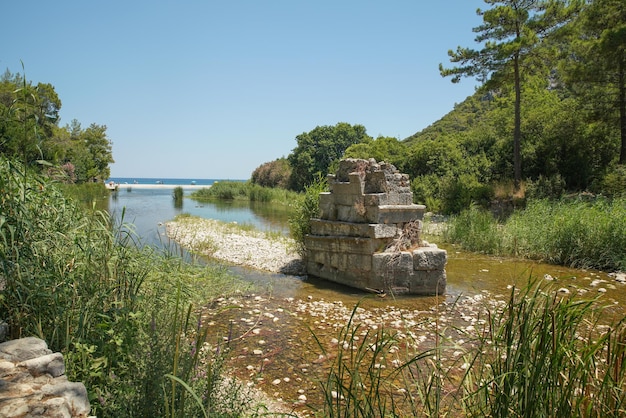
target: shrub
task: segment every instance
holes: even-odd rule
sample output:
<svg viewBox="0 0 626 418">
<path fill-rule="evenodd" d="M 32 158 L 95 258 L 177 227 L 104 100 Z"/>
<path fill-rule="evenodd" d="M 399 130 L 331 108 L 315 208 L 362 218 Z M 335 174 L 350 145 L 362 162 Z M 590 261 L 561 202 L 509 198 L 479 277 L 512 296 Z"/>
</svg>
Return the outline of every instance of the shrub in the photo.
<svg viewBox="0 0 626 418">
<path fill-rule="evenodd" d="M 498 232 L 498 224 L 490 212 L 475 205 L 471 205 L 470 208 L 463 211 L 458 215 L 450 219 L 448 226 L 444 232 L 444 239 L 449 242 L 458 243 L 464 248 L 470 251 L 482 252 L 494 254 L 498 254 L 501 250 L 501 237 Z"/>
<path fill-rule="evenodd" d="M 542 176 L 540 175 L 538 179 L 533 181 L 529 180 L 526 183 L 526 197 L 530 199 L 559 199 L 565 193 L 565 181 L 560 174 L 557 174 L 549 177 Z"/>
<path fill-rule="evenodd" d="M 251 178 L 251 182 L 260 186 L 274 188 L 274 187 L 283 188 L 287 188 L 291 174 L 291 168 L 286 158 L 281 158 L 274 161 L 265 163 L 255 169 L 252 174 Z"/>
<path fill-rule="evenodd" d="M 292 237 L 296 243 L 297 250 L 300 255 L 304 257 L 306 251 L 305 242 L 306 235 L 310 233 L 310 219 L 319 217 L 319 194 L 327 190 L 327 184 L 326 180 L 320 176 L 317 181 L 306 187 L 303 195 L 295 202 L 295 213 L 289 220 L 290 232 Z"/>
<path fill-rule="evenodd" d="M 492 188 L 487 185 L 480 183 L 474 176 L 466 174 L 462 174 L 458 177 L 445 179 L 441 188 L 441 192 L 443 204 L 442 211 L 446 214 L 458 213 L 464 209 L 474 204 L 484 207 L 488 206 L 493 196 Z"/>
<path fill-rule="evenodd" d="M 610 197 L 626 197 L 626 166 L 622 165 L 618 165 L 608 171 L 600 181 L 598 192 Z"/>
</svg>

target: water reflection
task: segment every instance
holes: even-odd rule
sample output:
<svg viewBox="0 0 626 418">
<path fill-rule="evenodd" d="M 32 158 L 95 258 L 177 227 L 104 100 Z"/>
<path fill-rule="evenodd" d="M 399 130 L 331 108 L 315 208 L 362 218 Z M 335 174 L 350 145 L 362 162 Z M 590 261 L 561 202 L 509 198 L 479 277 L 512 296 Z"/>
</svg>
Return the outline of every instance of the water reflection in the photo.
<svg viewBox="0 0 626 418">
<path fill-rule="evenodd" d="M 483 292 L 495 295 L 507 295 L 511 286 L 524 286 L 530 277 L 550 277 L 556 289 L 563 289 L 572 294 L 586 292 L 587 297 L 601 294 L 606 303 L 616 305 L 612 310 L 623 313 L 622 305 L 626 304 L 625 285 L 617 283 L 604 272 L 582 270 L 510 258 L 501 258 L 463 252 L 452 246 L 439 245 L 448 251 L 447 280 L 447 297 L 452 300 L 460 295 L 472 295 Z M 134 224 L 136 232 L 144 244 L 173 248 L 165 234 L 165 223 L 183 212 L 199 217 L 252 225 L 259 229 L 288 233 L 289 209 L 282 206 L 235 201 L 200 203 L 188 198 L 191 191 L 186 190 L 182 209 L 175 206 L 171 189 L 122 189 L 111 195 L 108 204 L 109 212 L 119 221 L 124 213 L 124 221 Z M 335 298 L 349 304 L 357 303 L 366 293 L 313 278 L 301 278 L 261 272 L 233 266 L 232 271 L 239 276 L 258 284 L 278 297 L 302 297 L 311 296 L 324 299 Z M 432 305 L 434 301 L 429 298 L 402 297 L 392 301 L 385 299 L 383 303 L 391 303 L 399 307 Z M 438 242 L 437 237 L 426 237 L 433 242 Z M 373 303 L 378 304 L 382 301 L 374 299 Z"/>
<path fill-rule="evenodd" d="M 204 203 L 197 202 L 189 198 L 191 190 L 185 190 L 182 206 L 177 207 L 172 194 L 173 189 L 156 189 L 122 188 L 116 192 L 112 192 L 108 202 L 108 211 L 117 222 L 123 221 L 134 225 L 135 231 L 139 236 L 144 244 L 160 247 L 167 241 L 165 235 L 164 224 L 179 215 L 184 213 L 199 217 L 243 224 L 249 224 L 259 229 L 288 233 L 288 214 L 284 213 L 268 204 L 251 204 L 239 201 L 227 201 Z"/>
</svg>

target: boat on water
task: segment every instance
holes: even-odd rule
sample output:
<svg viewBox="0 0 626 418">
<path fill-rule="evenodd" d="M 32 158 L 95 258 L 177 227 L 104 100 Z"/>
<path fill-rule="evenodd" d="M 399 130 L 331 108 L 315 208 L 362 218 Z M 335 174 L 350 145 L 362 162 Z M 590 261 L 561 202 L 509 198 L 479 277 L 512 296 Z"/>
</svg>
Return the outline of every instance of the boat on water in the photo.
<svg viewBox="0 0 626 418">
<path fill-rule="evenodd" d="M 105 187 L 109 190 L 113 191 L 117 191 L 119 184 L 112 181 L 105 183 Z"/>
</svg>

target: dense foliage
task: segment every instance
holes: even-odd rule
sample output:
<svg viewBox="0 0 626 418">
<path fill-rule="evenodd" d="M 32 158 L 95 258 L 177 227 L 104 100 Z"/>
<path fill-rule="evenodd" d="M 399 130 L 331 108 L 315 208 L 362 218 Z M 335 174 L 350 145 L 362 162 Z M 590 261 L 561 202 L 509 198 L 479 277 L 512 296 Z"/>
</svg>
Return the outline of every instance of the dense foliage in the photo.
<svg viewBox="0 0 626 418">
<path fill-rule="evenodd" d="M 478 48 L 460 47 L 449 54 L 454 67 L 440 66 L 441 74 L 459 82 L 462 76 L 477 77 L 482 84 L 476 93 L 457 105 L 450 113 L 423 130 L 403 140 L 382 136 L 374 140 L 365 134 L 365 129 L 357 125 L 362 135 L 352 137 L 357 141 L 350 143 L 336 129 L 351 130 L 349 125 L 339 124 L 335 127 L 319 127 L 296 138 L 298 145 L 287 158 L 293 170 L 290 187 L 301 191 L 319 175 L 331 172 L 341 157 L 373 158 L 390 162 L 412 178 L 412 189 L 417 202 L 426 204 L 431 211 L 456 213 L 474 203 L 486 206 L 495 199 L 507 200 L 523 199 L 531 189 L 533 196 L 558 198 L 565 192 L 589 191 L 616 197 L 626 192 L 623 164 L 626 156 L 626 6 L 622 0 L 566 1 L 520 0 L 486 0 L 487 9 L 478 11 L 484 22 L 475 28 Z"/>
<path fill-rule="evenodd" d="M 51 84 L 39 83 L 35 86 L 21 75 L 6 71 L 0 78 L 0 155 L 21 161 L 28 166 L 38 166 L 40 170 L 56 180 L 69 183 L 102 182 L 110 176 L 109 164 L 113 163 L 111 142 L 106 135 L 106 126 L 93 123 L 84 130 L 78 121 L 74 120 L 64 127 L 59 127 L 61 101 Z"/>
<path fill-rule="evenodd" d="M 96 416 L 202 416 L 202 410 L 212 413 L 226 407 L 236 416 L 249 405 L 243 398 L 235 399 L 238 393 L 233 382 L 224 381 L 220 369 L 222 359 L 206 343 L 198 324 L 196 307 L 203 306 L 214 298 L 249 288 L 222 269 L 182 263 L 180 259 L 154 253 L 150 248 L 138 246 L 130 225 L 113 226 L 107 214 L 85 212 L 80 205 L 64 198 L 53 183 L 17 162 L 0 158 L 0 279 L 3 289 L 0 295 L 0 317 L 8 323 L 11 338 L 38 335 L 54 350 L 65 354 L 68 378 L 86 383 L 93 411 Z M 187 383 L 202 400 L 202 406 L 195 404 L 186 390 L 176 379 Z"/>
<path fill-rule="evenodd" d="M 253 171 L 251 178 L 251 182 L 263 187 L 286 188 L 288 187 L 292 171 L 288 161 L 284 157 L 270 162 L 264 163 Z"/>
<path fill-rule="evenodd" d="M 451 219 L 444 237 L 447 241 L 459 244 L 467 250 L 491 254 L 521 257 L 538 260 L 550 263 L 582 268 L 592 268 L 614 270 L 626 270 L 626 198 L 610 199 L 601 198 L 590 201 L 580 198 L 556 201 L 541 200 L 531 200 L 525 210 L 514 212 L 504 223 L 499 224 L 489 212 L 476 206 L 470 207 Z"/>
<path fill-rule="evenodd" d="M 366 133 L 366 129 L 361 125 L 352 125 L 345 123 L 339 123 L 334 126 L 319 126 L 309 132 L 302 133 L 296 137 L 297 146 L 287 158 L 291 166 L 290 188 L 296 191 L 303 191 L 306 187 L 317 179 L 320 175 L 324 176 L 332 171 L 333 164 L 337 163 L 348 147 L 371 139 Z"/>
</svg>

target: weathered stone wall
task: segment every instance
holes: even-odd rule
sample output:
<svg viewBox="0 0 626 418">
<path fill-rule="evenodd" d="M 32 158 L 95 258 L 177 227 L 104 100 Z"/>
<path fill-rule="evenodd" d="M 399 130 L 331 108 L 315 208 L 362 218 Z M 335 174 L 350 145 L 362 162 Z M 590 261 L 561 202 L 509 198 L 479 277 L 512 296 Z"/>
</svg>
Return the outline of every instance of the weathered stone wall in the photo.
<svg viewBox="0 0 626 418">
<path fill-rule="evenodd" d="M 29 337 L 0 343 L 0 417 L 12 418 L 23 417 L 89 417 L 90 407 L 85 386 L 81 383 L 70 382 L 65 375 L 65 368 L 63 356 L 48 349 L 46 342 L 37 338 Z"/>
<path fill-rule="evenodd" d="M 446 252 L 421 241 L 419 233 L 410 235 L 411 242 L 398 246 L 398 240 L 406 238 L 406 227 L 417 225 L 420 230 L 425 206 L 414 204 L 408 175 L 400 173 L 393 165 L 373 160 L 347 159 L 341 161 L 336 174 L 328 176 L 330 192 L 320 193 L 320 219 L 311 219 L 311 234 L 305 238 L 307 273 L 316 276 L 357 288 L 404 294 L 440 294 L 445 292 L 446 278 L 445 274 Z"/>
</svg>

